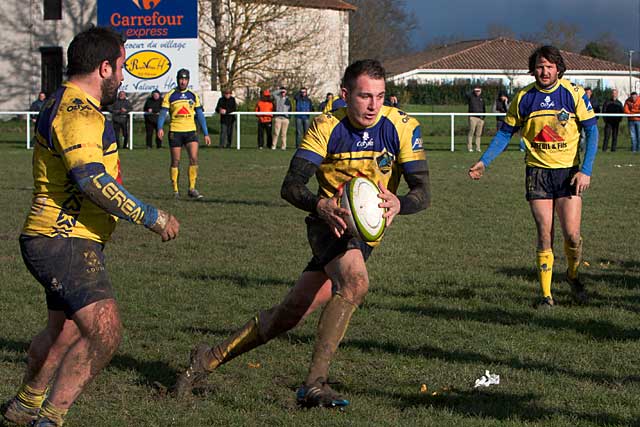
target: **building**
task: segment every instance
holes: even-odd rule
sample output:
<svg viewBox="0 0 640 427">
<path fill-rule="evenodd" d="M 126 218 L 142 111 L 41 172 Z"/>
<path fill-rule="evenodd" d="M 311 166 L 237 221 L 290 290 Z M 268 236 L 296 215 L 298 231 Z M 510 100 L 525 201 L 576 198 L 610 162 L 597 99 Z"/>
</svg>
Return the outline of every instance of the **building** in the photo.
<svg viewBox="0 0 640 427">
<path fill-rule="evenodd" d="M 528 70 L 528 57 L 539 45 L 529 42 L 500 37 L 493 39 L 464 41 L 414 54 L 386 62 L 385 66 L 390 76 L 389 80 L 398 83 L 428 83 L 443 84 L 461 82 L 501 85 L 511 90 L 528 85 L 534 81 Z M 598 59 L 566 51 L 561 51 L 567 67 L 564 77 L 580 85 L 603 89 L 617 88 L 623 101 L 631 91 L 640 92 L 639 70 L 635 68 L 630 71 L 628 66 Z"/>
<path fill-rule="evenodd" d="M 63 81 L 66 62 L 66 49 L 75 34 L 88 26 L 97 22 L 97 0 L 31 0 L 27 2 L 7 0 L 0 16 L 0 82 L 3 88 L 3 95 L 0 99 L 0 111 L 26 110 L 41 90 L 49 94 Z M 276 3 L 287 7 L 287 12 L 273 22 L 274 33 L 261 35 L 266 44 L 279 43 L 277 35 L 292 22 L 307 22 L 306 30 L 314 28 L 320 30 L 317 43 L 302 47 L 304 51 L 293 49 L 272 62 L 280 67 L 270 67 L 274 74 L 269 76 L 269 70 L 264 69 L 257 73 L 249 67 L 245 72 L 246 76 L 240 95 L 268 83 L 286 84 L 295 80 L 290 76 L 294 74 L 308 77 L 310 83 L 304 83 L 315 98 L 322 98 L 327 91 L 336 91 L 344 69 L 348 64 L 349 13 L 354 11 L 355 7 L 341 0 L 265 0 L 264 3 Z M 194 89 L 201 94 L 207 110 L 211 111 L 219 95 L 216 79 L 212 77 L 210 63 L 214 55 L 211 43 L 205 43 L 205 32 L 210 32 L 214 26 L 205 8 L 213 1 L 199 0 L 200 53 L 199 87 Z M 280 76 L 283 66 L 300 72 Z M 139 94 L 137 98 L 141 99 L 144 94 Z M 181 0 L 162 0 L 166 2 Z M 137 0 L 128 0 L 137 4 Z"/>
</svg>

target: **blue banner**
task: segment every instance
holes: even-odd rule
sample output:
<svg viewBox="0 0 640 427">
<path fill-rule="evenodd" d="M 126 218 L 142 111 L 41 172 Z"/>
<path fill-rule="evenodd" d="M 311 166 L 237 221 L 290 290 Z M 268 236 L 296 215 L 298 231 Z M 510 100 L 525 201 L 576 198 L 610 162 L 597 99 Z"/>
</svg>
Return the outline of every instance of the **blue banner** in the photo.
<svg viewBox="0 0 640 427">
<path fill-rule="evenodd" d="M 120 32 L 128 39 L 197 39 L 198 33 L 197 0 L 98 0 L 98 25 L 111 27 Z"/>
</svg>

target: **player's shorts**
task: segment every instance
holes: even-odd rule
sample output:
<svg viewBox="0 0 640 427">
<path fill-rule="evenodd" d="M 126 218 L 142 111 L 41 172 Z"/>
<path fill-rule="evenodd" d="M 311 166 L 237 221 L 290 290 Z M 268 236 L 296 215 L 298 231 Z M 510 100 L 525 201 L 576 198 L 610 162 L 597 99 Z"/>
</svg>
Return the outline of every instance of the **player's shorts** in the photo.
<svg viewBox="0 0 640 427">
<path fill-rule="evenodd" d="M 528 166 L 526 168 L 526 198 L 528 201 L 542 199 L 554 199 L 578 195 L 577 194 L 575 185 L 571 185 L 571 181 L 573 177 L 578 171 L 578 166 L 574 166 L 570 168 L 551 169 Z"/>
<path fill-rule="evenodd" d="M 361 240 L 346 234 L 339 238 L 336 237 L 325 222 L 313 214 L 305 218 L 307 226 L 307 235 L 313 256 L 304 270 L 305 271 L 324 271 L 324 267 L 335 258 L 351 249 L 356 249 L 361 250 L 365 263 L 374 249 Z"/>
<path fill-rule="evenodd" d="M 21 235 L 19 240 L 23 260 L 28 269 L 45 290 L 47 306 L 50 311 L 63 311 L 69 319 L 79 310 L 97 301 L 114 298 L 114 293 L 106 270 L 102 244 L 87 239 L 73 238 L 52 238 L 40 236 L 31 236 Z"/>
<path fill-rule="evenodd" d="M 198 142 L 198 137 L 197 132 L 193 131 L 186 132 L 182 132 L 170 131 L 168 137 L 169 142 L 169 146 L 173 148 L 180 147 L 187 144 L 191 142 Z"/>
</svg>

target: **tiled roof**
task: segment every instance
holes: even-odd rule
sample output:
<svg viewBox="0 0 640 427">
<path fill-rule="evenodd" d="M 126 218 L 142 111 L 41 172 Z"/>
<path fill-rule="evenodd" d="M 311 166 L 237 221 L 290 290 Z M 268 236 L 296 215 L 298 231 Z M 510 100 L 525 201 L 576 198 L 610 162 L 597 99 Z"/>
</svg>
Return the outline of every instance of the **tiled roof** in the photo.
<svg viewBox="0 0 640 427">
<path fill-rule="evenodd" d="M 391 76 L 417 69 L 466 69 L 473 70 L 477 69 L 488 70 L 528 70 L 528 57 L 540 45 L 531 42 L 502 38 L 497 39 L 464 41 L 447 46 L 437 48 L 389 61 L 384 64 L 387 71 Z M 594 58 L 567 51 L 561 51 L 563 57 L 568 70 L 621 71 L 628 71 L 628 67 L 624 65 Z"/>
<path fill-rule="evenodd" d="M 266 3 L 272 3 L 285 5 L 290 6 L 304 7 L 309 8 L 326 9 L 343 10 L 354 11 L 358 8 L 344 1 L 340 0 L 256 0 L 258 1 L 262 1 Z"/>
</svg>

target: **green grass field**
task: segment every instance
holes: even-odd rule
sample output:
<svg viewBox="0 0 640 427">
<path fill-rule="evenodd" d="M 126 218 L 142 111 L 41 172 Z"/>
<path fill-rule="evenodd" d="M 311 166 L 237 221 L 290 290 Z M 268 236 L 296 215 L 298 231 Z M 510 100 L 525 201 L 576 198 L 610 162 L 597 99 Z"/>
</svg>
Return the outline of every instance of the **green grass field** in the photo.
<svg viewBox="0 0 640 427">
<path fill-rule="evenodd" d="M 186 401 L 165 396 L 156 384 L 172 386 L 192 347 L 200 341 L 218 342 L 260 310 L 278 302 L 310 259 L 302 213 L 280 199 L 279 191 L 292 151 L 202 149 L 199 186 L 205 201 L 173 200 L 168 176 L 169 150 L 133 150 L 121 154 L 125 185 L 137 196 L 175 214 L 182 223 L 179 239 L 163 245 L 157 236 L 141 228 L 122 222 L 106 249 L 108 266 L 118 297 L 125 328 L 124 341 L 109 367 L 91 384 L 69 413 L 67 426 L 385 426 L 640 426 L 640 222 L 638 218 L 640 157 L 625 151 L 598 155 L 591 188 L 585 198 L 583 229 L 586 259 L 581 272 L 593 298 L 586 307 L 572 306 L 563 276 L 566 267 L 561 240 L 556 241 L 555 296 L 561 306 L 551 312 L 537 312 L 530 306 L 539 293 L 534 266 L 535 229 L 524 196 L 522 154 L 513 146 L 497 160 L 481 182 L 470 182 L 465 171 L 478 155 L 460 151 L 450 154 L 446 137 L 426 137 L 432 178 L 433 206 L 421 214 L 399 217 L 369 261 L 371 288 L 365 303 L 358 311 L 332 365 L 332 378 L 342 384 L 335 387 L 353 402 L 346 411 L 297 410 L 293 393 L 305 376 L 313 345 L 317 313 L 295 330 L 222 367 L 210 377 L 210 388 Z M 0 154 L 3 224 L 0 230 L 0 378 L 0 401 L 11 397 L 20 383 L 30 338 L 46 323 L 43 293 L 22 264 L 17 239 L 31 198 L 31 155 L 6 128 L 0 138 Z M 501 384 L 475 391 L 473 382 L 487 370 L 500 375 Z M 183 157 L 181 183 L 186 187 L 186 163 Z M 245 146 L 255 147 L 255 136 L 248 134 Z M 449 390 L 432 397 L 430 391 Z M 419 392 L 424 383 L 430 392 Z"/>
</svg>

